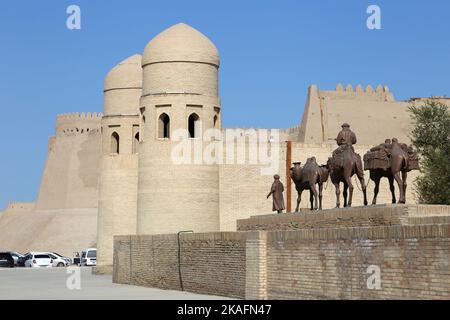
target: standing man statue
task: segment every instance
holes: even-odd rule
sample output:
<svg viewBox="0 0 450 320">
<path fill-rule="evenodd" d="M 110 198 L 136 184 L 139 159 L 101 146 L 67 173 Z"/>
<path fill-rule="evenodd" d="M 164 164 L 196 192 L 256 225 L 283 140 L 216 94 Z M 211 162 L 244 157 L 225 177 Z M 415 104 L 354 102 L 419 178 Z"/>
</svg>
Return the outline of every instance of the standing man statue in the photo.
<svg viewBox="0 0 450 320">
<path fill-rule="evenodd" d="M 336 139 L 335 139 L 339 147 L 335 150 L 333 152 L 333 156 L 334 156 L 340 153 L 346 149 L 347 148 L 351 148 L 353 152 L 354 151 L 352 145 L 357 143 L 357 141 L 355 133 L 351 130 L 350 131 L 350 126 L 347 122 L 341 125 L 342 129 L 338 134 Z"/>
<path fill-rule="evenodd" d="M 274 181 L 272 185 L 271 190 L 267 196 L 267 200 L 272 194 L 273 196 L 273 206 L 272 211 L 277 211 L 278 213 L 282 213 L 285 208 L 283 195 L 284 187 L 281 181 L 280 182 L 280 177 L 278 174 L 274 175 Z"/>
</svg>

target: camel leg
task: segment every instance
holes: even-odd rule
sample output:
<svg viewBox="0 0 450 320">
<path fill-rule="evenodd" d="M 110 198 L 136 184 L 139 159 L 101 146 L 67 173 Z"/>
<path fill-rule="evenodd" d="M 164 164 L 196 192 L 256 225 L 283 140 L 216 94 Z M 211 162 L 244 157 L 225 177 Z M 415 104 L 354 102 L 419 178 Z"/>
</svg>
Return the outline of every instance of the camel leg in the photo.
<svg viewBox="0 0 450 320">
<path fill-rule="evenodd" d="M 314 210 L 318 210 L 318 193 L 314 183 L 310 183 L 310 193 L 311 191 L 314 197 Z"/>
<path fill-rule="evenodd" d="M 392 203 L 395 204 L 396 202 L 395 189 L 394 184 L 394 180 L 393 176 L 390 176 L 388 177 L 390 189 L 392 196 Z"/>
<path fill-rule="evenodd" d="M 348 186 L 344 181 L 343 191 L 344 205 L 342 206 L 347 207 L 348 191 Z"/>
<path fill-rule="evenodd" d="M 336 208 L 339 208 L 340 206 L 340 189 L 339 182 L 335 183 L 333 183 L 335 187 L 336 199 Z"/>
<path fill-rule="evenodd" d="M 359 180 L 361 185 L 361 189 L 363 193 L 364 202 L 364 206 L 367 206 L 368 203 L 367 198 L 367 194 L 365 182 L 363 170 L 361 169 L 359 165 L 357 167 L 356 174 Z"/>
<path fill-rule="evenodd" d="M 312 191 L 310 188 L 310 210 L 313 211 L 314 209 L 314 196 Z"/>
<path fill-rule="evenodd" d="M 350 175 L 346 175 L 345 177 L 345 181 L 348 186 L 349 194 L 347 206 L 350 207 L 351 207 L 352 203 L 352 199 L 353 191 L 354 188 L 351 181 L 351 177 Z"/>
<path fill-rule="evenodd" d="M 376 204 L 377 196 L 379 192 L 379 186 L 381 178 L 379 177 L 375 177 L 377 178 L 372 178 L 373 182 L 374 180 L 375 185 L 374 190 L 374 194 L 373 198 L 372 205 L 374 205 Z"/>
<path fill-rule="evenodd" d="M 400 197 L 398 203 L 405 203 L 404 194 L 404 192 L 403 183 L 401 179 L 401 175 L 400 172 L 396 172 L 394 175 L 394 178 L 398 185 L 398 187 L 400 191 Z"/>
<path fill-rule="evenodd" d="M 407 181 L 406 183 L 407 179 L 407 173 L 406 171 L 402 171 L 402 178 L 404 194 L 404 202 L 402 203 L 406 203 L 406 197 Z"/>
<path fill-rule="evenodd" d="M 319 210 L 322 210 L 322 197 L 323 187 L 323 183 L 319 183 Z"/>
<path fill-rule="evenodd" d="M 298 190 L 298 192 L 297 205 L 295 211 L 295 212 L 299 212 L 299 206 L 301 201 L 301 197 L 303 189 L 302 189 Z"/>
</svg>

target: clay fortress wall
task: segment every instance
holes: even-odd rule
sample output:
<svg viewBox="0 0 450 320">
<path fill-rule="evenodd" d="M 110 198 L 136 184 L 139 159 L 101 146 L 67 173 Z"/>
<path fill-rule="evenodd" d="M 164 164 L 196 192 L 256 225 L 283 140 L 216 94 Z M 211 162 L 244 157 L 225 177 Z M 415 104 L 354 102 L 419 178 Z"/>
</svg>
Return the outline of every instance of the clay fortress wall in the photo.
<svg viewBox="0 0 450 320">
<path fill-rule="evenodd" d="M 92 113 L 74 113 L 58 115 L 56 121 L 56 130 L 55 135 L 49 139 L 47 159 L 36 204 L 36 209 L 96 208 L 98 204 L 97 194 L 101 144 L 100 125 L 102 114 Z"/>
<path fill-rule="evenodd" d="M 357 135 L 356 151 L 362 155 L 371 147 L 395 136 L 402 142 L 410 143 L 408 135 L 411 127 L 407 106 L 422 100 L 397 101 L 386 86 L 368 87 L 338 85 L 335 90 L 321 90 L 315 84 L 309 87 L 303 115 L 297 127 L 278 130 L 279 142 L 270 138 L 268 148 L 278 155 L 276 164 L 268 171 L 268 164 L 251 163 L 249 151 L 256 147 L 250 138 L 244 138 L 245 161 L 219 164 L 192 163 L 179 165 L 172 162 L 171 153 L 178 143 L 172 138 L 177 129 L 189 129 L 192 120 L 194 138 L 190 142 L 207 148 L 208 144 L 200 138 L 207 129 L 217 129 L 225 136 L 226 132 L 221 123 L 223 117 L 218 88 L 219 54 L 213 43 L 198 31 L 184 24 L 178 24 L 164 31 L 148 43 L 143 55 L 133 55 L 118 64 L 106 75 L 104 90 L 104 114 L 70 114 L 57 117 L 55 136 L 49 139 L 48 154 L 37 201 L 18 211 L 19 204 L 11 204 L 0 218 L 0 249 L 30 250 L 51 249 L 69 255 L 74 251 L 93 245 L 97 246 L 99 270 L 104 267 L 105 272 L 112 272 L 113 235 L 175 233 L 181 230 L 200 232 L 236 231 L 236 220 L 270 212 L 271 200 L 265 197 L 273 180 L 272 175 L 278 173 L 286 187 L 288 183 L 286 175 L 287 159 L 287 141 L 291 141 L 291 161 L 306 162 L 307 157 L 316 156 L 318 164 L 325 163 L 336 146 L 334 140 L 343 122 L 348 122 Z M 334 187 L 329 182 L 324 192 L 324 208 L 335 207 Z M 382 181 L 377 203 L 391 203 L 391 198 L 387 181 Z M 356 182 L 353 205 L 362 205 L 362 195 Z M 15 234 L 24 226 L 33 231 L 27 240 Z M 407 188 L 407 203 L 416 203 L 412 186 Z M 302 208 L 309 208 L 309 194 L 305 192 L 302 199 Z M 297 195 L 292 184 L 291 202 L 294 209 Z M 372 201 L 373 181 L 368 188 L 368 199 Z M 409 185 L 417 174 L 413 171 L 409 176 Z M 243 135 L 252 131 L 248 128 L 242 128 Z"/>
<path fill-rule="evenodd" d="M 51 250 L 71 257 L 74 251 L 78 251 L 85 247 L 95 246 L 97 234 L 98 180 L 100 169 L 101 144 L 100 125 L 102 114 L 92 113 L 71 113 L 59 115 L 56 117 L 55 135 L 49 138 L 47 158 L 41 181 L 37 201 L 30 203 L 10 203 L 0 217 L 0 250 L 15 250 L 21 252 Z"/>
</svg>

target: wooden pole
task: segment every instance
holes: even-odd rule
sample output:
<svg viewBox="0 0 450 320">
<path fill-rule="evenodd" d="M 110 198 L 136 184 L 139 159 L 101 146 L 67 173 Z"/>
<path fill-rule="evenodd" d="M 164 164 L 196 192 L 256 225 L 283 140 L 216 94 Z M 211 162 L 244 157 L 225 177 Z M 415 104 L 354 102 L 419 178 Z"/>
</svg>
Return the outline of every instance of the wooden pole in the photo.
<svg viewBox="0 0 450 320">
<path fill-rule="evenodd" d="M 286 193 L 287 201 L 286 212 L 289 213 L 291 212 L 291 186 L 292 182 L 290 176 L 290 170 L 292 162 L 292 141 L 287 141 L 286 164 Z"/>
</svg>

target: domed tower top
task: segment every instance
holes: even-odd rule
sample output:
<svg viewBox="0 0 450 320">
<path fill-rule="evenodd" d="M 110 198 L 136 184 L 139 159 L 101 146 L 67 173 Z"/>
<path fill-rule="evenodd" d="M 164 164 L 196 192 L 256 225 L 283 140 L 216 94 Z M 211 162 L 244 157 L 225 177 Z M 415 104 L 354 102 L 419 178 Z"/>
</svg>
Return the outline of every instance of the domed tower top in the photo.
<svg viewBox="0 0 450 320">
<path fill-rule="evenodd" d="M 137 53 L 121 62 L 109 71 L 104 81 L 104 115 L 134 114 L 138 114 L 139 106 L 139 101 L 142 91 L 142 68 L 141 64 L 142 56 Z"/>
<path fill-rule="evenodd" d="M 145 48 L 142 62 L 142 66 L 154 63 L 163 62 L 193 62 L 208 63 L 219 67 L 219 56 L 218 51 L 214 44 L 205 35 L 188 25 L 183 23 L 178 23 L 162 32 L 150 41 Z"/>
<path fill-rule="evenodd" d="M 121 62 L 109 71 L 104 81 L 104 91 L 115 89 L 119 89 L 142 88 L 142 69 L 141 65 L 142 55 L 136 54 Z"/>
<path fill-rule="evenodd" d="M 218 79 L 219 57 L 218 51 L 214 44 L 205 36 L 201 33 L 193 28 L 183 23 L 179 23 L 167 29 L 159 34 L 150 41 L 145 48 L 142 61 L 143 77 L 143 83 L 142 96 L 156 95 L 161 94 L 192 94 L 218 97 Z"/>
</svg>

